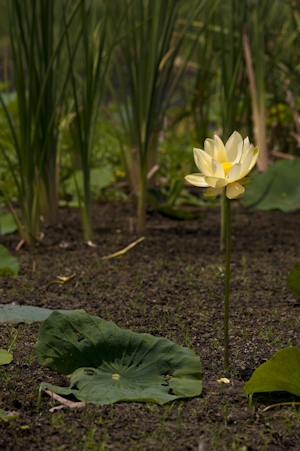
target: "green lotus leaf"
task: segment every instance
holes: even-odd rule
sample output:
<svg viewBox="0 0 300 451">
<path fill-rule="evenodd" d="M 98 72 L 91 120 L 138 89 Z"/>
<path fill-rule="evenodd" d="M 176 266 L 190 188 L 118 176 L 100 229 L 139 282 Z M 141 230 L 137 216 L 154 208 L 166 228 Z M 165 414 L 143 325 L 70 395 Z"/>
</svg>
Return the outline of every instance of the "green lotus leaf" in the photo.
<svg viewBox="0 0 300 451">
<path fill-rule="evenodd" d="M 9 364 L 12 360 L 13 359 L 13 355 L 9 352 L 5 350 L 1 349 L 0 350 L 0 366 L 4 364 Z"/>
<path fill-rule="evenodd" d="M 292 160 L 280 160 L 276 162 L 264 173 L 255 175 L 251 183 L 247 185 L 243 199 L 246 206 L 263 210 L 269 210 L 278 209 L 285 212 L 290 212 L 298 210 L 300 207 L 300 181 L 299 177 L 300 169 L 300 158 L 296 158 Z"/>
<path fill-rule="evenodd" d="M 58 387 L 47 383 L 42 384 L 43 389 L 49 389 L 64 395 L 74 394 L 77 399 L 90 403 L 99 404 L 109 404 L 121 401 L 153 402 L 161 404 L 180 398 L 197 396 L 201 394 L 202 387 L 200 358 L 190 349 L 184 348 L 165 338 L 158 338 L 148 334 L 141 334 L 119 328 L 116 324 L 94 317 L 82 312 L 74 312 L 64 315 L 58 312 L 53 312 L 41 326 L 35 348 L 40 365 L 48 364 L 52 369 L 68 375 L 72 374 L 69 388 Z"/>
<path fill-rule="evenodd" d="M 17 275 L 19 269 L 18 260 L 10 254 L 10 252 L 2 245 L 0 245 L 0 274 L 3 275 Z M 11 269 L 12 273 L 8 270 Z"/>
<path fill-rule="evenodd" d="M 296 296 L 300 301 L 300 262 L 297 262 L 292 268 L 290 273 L 288 277 L 288 285 L 290 289 Z"/>
<path fill-rule="evenodd" d="M 300 349 L 297 347 L 289 347 L 279 351 L 266 362 L 255 370 L 251 378 L 244 387 L 244 389 L 248 395 L 261 392 L 266 392 L 285 391 L 295 395 L 300 396 Z"/>
<path fill-rule="evenodd" d="M 50 309 L 31 306 L 17 305 L 4 304 L 0 304 L 0 322 L 10 322 L 14 324 L 18 323 L 22 323 L 31 324 L 29 323 L 44 321 L 54 311 Z M 69 313 L 71 310 L 58 310 L 62 313 Z"/>
</svg>

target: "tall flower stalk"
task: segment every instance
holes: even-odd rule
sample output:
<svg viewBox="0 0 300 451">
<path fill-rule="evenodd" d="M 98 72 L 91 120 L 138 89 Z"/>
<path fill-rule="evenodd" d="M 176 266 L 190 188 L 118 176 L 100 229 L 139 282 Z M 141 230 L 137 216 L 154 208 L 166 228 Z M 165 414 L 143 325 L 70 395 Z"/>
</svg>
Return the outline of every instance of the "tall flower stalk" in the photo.
<svg viewBox="0 0 300 451">
<path fill-rule="evenodd" d="M 225 195 L 226 231 L 226 259 L 225 292 L 224 331 L 224 367 L 227 371 L 229 364 L 228 360 L 229 346 L 228 328 L 229 320 L 229 298 L 230 276 L 231 223 L 231 199 L 236 199 L 242 196 L 245 190 L 244 185 L 248 184 L 253 178 L 246 176 L 255 166 L 259 153 L 258 148 L 253 146 L 250 142 L 248 137 L 243 140 L 241 136 L 238 132 L 234 132 L 227 141 L 225 145 L 219 137 L 215 135 L 214 140 L 210 139 L 206 139 L 204 143 L 204 150 L 200 149 L 194 149 L 194 159 L 200 173 L 190 174 L 185 177 L 187 181 L 196 186 L 208 188 L 205 194 L 208 197 L 213 197 L 220 194 L 224 191 Z"/>
<path fill-rule="evenodd" d="M 231 243 L 231 201 L 225 195 L 225 200 L 226 212 L 225 210 L 226 218 L 226 261 L 225 284 L 225 293 L 224 316 L 224 369 L 227 370 L 229 365 L 229 355 L 228 357 L 229 351 L 229 300 L 230 278 L 230 265 Z"/>
</svg>

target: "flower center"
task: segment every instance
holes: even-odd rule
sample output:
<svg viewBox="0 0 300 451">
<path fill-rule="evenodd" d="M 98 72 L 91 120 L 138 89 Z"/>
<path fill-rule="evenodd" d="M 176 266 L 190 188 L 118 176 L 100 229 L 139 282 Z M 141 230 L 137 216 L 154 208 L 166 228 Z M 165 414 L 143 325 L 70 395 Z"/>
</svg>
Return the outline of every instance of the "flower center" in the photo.
<svg viewBox="0 0 300 451">
<path fill-rule="evenodd" d="M 222 165 L 222 166 L 224 170 L 225 175 L 226 177 L 229 171 L 233 165 L 233 164 L 229 162 L 225 162 L 220 164 Z"/>
</svg>

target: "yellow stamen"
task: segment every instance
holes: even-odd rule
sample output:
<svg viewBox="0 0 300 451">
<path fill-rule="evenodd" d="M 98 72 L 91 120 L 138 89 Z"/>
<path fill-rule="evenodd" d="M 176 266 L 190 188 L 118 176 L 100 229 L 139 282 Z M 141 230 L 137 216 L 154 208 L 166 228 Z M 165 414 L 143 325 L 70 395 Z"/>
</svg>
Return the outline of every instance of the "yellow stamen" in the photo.
<svg viewBox="0 0 300 451">
<path fill-rule="evenodd" d="M 225 175 L 226 177 L 229 171 L 233 165 L 233 164 L 229 162 L 225 162 L 220 164 L 222 165 L 222 166 L 224 170 Z"/>
<path fill-rule="evenodd" d="M 120 375 L 116 373 L 117 374 L 114 374 L 112 375 L 112 379 L 117 380 L 119 380 L 120 376 Z"/>
</svg>

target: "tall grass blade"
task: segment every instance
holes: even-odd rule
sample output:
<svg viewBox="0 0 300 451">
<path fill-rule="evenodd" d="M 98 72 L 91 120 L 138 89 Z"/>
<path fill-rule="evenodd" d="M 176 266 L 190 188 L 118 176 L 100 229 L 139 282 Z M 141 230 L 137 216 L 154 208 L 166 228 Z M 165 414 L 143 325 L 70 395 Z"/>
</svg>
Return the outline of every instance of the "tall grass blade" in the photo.
<svg viewBox="0 0 300 451">
<path fill-rule="evenodd" d="M 14 118 L 7 108 L 0 93 L 0 101 L 5 114 L 12 137 L 18 164 L 18 172 L 9 162 L 8 166 L 11 171 L 17 187 L 22 216 L 23 227 L 18 229 L 26 241 L 31 242 L 38 239 L 39 235 L 41 206 L 48 222 L 55 222 L 57 209 L 58 193 L 57 141 L 60 112 L 58 108 L 64 88 L 67 73 L 58 80 L 58 67 L 60 63 L 61 46 L 64 40 L 65 31 L 60 26 L 54 38 L 55 20 L 53 2 L 47 0 L 40 2 L 25 0 L 11 0 L 8 4 L 10 39 L 14 77 L 18 108 L 18 117 Z M 1 149 L 8 163 L 10 158 L 5 146 L 1 144 Z M 75 11 L 71 11 L 67 19 L 68 27 L 73 20 Z M 9 193 L 4 193 L 6 198 L 9 199 Z"/>
<path fill-rule="evenodd" d="M 78 192 L 78 196 L 83 196 L 80 200 L 80 208 L 85 241 L 91 241 L 93 236 L 92 222 L 90 178 L 91 161 L 96 122 L 100 105 L 104 90 L 104 82 L 114 44 L 114 38 L 108 46 L 106 36 L 107 32 L 108 0 L 97 3 L 86 0 L 79 0 L 78 4 L 80 7 L 78 21 L 79 26 L 72 44 L 70 31 L 67 32 L 67 45 L 71 78 L 71 90 L 73 98 L 75 113 L 75 118 L 71 125 L 71 129 L 75 152 L 79 156 L 81 168 L 83 173 L 83 194 Z M 83 61 L 76 72 L 74 61 L 75 49 L 78 43 L 77 56 L 81 55 Z M 115 34 L 119 26 L 115 26 Z"/>
</svg>

